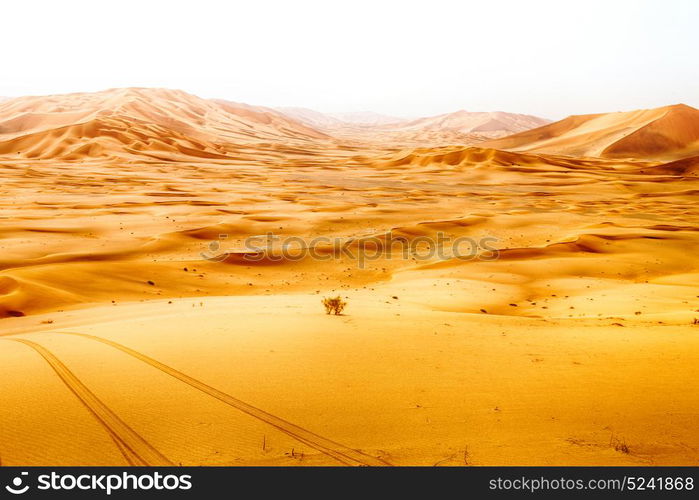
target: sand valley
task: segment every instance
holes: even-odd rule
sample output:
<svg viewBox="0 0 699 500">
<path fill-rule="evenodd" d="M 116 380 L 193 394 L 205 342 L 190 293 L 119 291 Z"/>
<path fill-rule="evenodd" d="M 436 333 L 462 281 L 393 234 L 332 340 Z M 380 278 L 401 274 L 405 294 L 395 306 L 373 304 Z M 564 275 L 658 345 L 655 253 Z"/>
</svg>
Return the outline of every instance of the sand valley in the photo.
<svg viewBox="0 0 699 500">
<path fill-rule="evenodd" d="M 570 117 L 557 122 L 509 113 L 466 113 L 394 122 L 378 115 L 337 117 L 294 108 L 280 110 L 196 97 L 183 91 L 134 88 L 93 93 L 7 99 L 0 106 L 0 465 L 695 465 L 699 459 L 699 395 L 695 389 L 699 367 L 699 110 L 682 105 L 639 111 Z M 438 238 L 488 240 L 491 250 L 469 259 L 424 253 Z M 339 294 L 348 304 L 342 316 L 325 315 L 320 299 Z M 257 252 L 250 250 L 250 238 L 273 234 L 276 243 Z M 416 245 L 407 255 L 391 248 L 389 236 Z M 289 241 L 302 253 L 290 256 Z"/>
</svg>

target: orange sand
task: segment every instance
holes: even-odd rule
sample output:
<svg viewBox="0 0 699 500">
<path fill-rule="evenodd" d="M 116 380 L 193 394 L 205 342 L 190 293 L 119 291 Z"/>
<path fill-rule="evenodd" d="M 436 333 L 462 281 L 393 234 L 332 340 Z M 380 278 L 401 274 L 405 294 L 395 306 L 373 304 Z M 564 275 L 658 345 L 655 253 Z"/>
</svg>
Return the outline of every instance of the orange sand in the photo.
<svg viewBox="0 0 699 500">
<path fill-rule="evenodd" d="M 426 138 L 422 147 L 404 149 L 397 143 L 338 138 L 270 109 L 200 99 L 176 90 L 120 89 L 100 93 L 10 100 L 0 104 L 0 454 L 2 465 L 121 465 L 125 464 L 246 465 L 468 465 L 695 464 L 699 454 L 699 400 L 691 389 L 699 375 L 699 265 L 694 257 L 699 241 L 699 177 L 685 123 L 674 136 L 682 151 L 629 154 L 630 140 L 602 139 L 592 132 L 577 146 L 542 155 L 543 141 L 526 148 L 515 135 L 500 144 L 520 153 L 466 145 L 437 147 Z M 369 240 L 380 247 L 388 232 L 408 239 L 443 235 L 497 238 L 498 260 L 406 259 L 386 255 L 359 268 L 357 258 L 247 261 L 243 239 L 270 232 L 310 242 L 318 236 Z M 349 303 L 343 316 L 325 316 L 320 299 L 340 293 Z M 633 123 L 654 123 L 670 136 L 668 109 L 650 111 Z M 220 248 L 231 255 L 220 263 L 201 258 L 224 233 Z M 547 144 L 574 144 L 556 123 Z"/>
</svg>

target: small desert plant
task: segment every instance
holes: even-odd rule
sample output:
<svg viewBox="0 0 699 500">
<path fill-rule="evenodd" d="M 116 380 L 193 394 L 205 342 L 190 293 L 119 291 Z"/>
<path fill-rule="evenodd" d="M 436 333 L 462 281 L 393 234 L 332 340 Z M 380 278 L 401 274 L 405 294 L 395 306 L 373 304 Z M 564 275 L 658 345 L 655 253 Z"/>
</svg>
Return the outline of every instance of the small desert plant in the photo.
<svg viewBox="0 0 699 500">
<path fill-rule="evenodd" d="M 695 318 L 694 317 L 692 325 L 693 324 L 694 325 L 699 325 L 699 318 Z"/>
<path fill-rule="evenodd" d="M 630 450 L 624 439 L 620 439 L 616 437 L 612 436 L 610 440 L 610 444 L 614 449 L 615 451 L 620 452 L 625 454 L 629 454 Z"/>
<path fill-rule="evenodd" d="M 326 314 L 331 314 L 340 315 L 346 306 L 347 304 L 339 295 L 335 297 L 323 298 L 322 303 L 325 308 Z"/>
</svg>

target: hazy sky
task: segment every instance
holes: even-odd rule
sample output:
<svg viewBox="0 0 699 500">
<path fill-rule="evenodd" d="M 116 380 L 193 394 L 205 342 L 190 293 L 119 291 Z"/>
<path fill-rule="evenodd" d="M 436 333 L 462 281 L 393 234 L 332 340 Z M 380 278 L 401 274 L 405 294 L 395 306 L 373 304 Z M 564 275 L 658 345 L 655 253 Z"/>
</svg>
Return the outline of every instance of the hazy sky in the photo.
<svg viewBox="0 0 699 500">
<path fill-rule="evenodd" d="M 373 111 L 400 116 L 423 116 L 465 109 L 475 111 L 503 110 L 557 118 L 572 114 L 654 107 L 680 102 L 699 107 L 699 2 L 691 0 L 519 1 L 378 1 L 204 1 L 39 1 L 5 2 L 0 8 L 3 21 L 0 66 L 0 96 L 61 93 L 133 86 L 180 88 L 203 97 L 217 97 L 254 104 L 300 106 L 326 111 Z"/>
</svg>

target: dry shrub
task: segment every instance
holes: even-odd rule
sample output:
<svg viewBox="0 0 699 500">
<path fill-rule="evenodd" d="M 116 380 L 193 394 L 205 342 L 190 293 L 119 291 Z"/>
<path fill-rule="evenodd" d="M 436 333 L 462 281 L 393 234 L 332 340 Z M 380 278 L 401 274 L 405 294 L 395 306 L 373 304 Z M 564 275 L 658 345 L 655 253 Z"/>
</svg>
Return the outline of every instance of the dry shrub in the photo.
<svg viewBox="0 0 699 500">
<path fill-rule="evenodd" d="M 323 298 L 322 303 L 325 308 L 326 314 L 331 314 L 340 315 L 346 306 L 348 302 L 343 301 L 339 295 L 335 297 Z"/>
<path fill-rule="evenodd" d="M 629 454 L 630 452 L 629 446 L 627 445 L 625 440 L 613 436 L 610 440 L 610 444 L 614 449 L 615 451 L 620 452 L 625 454 Z"/>
</svg>

